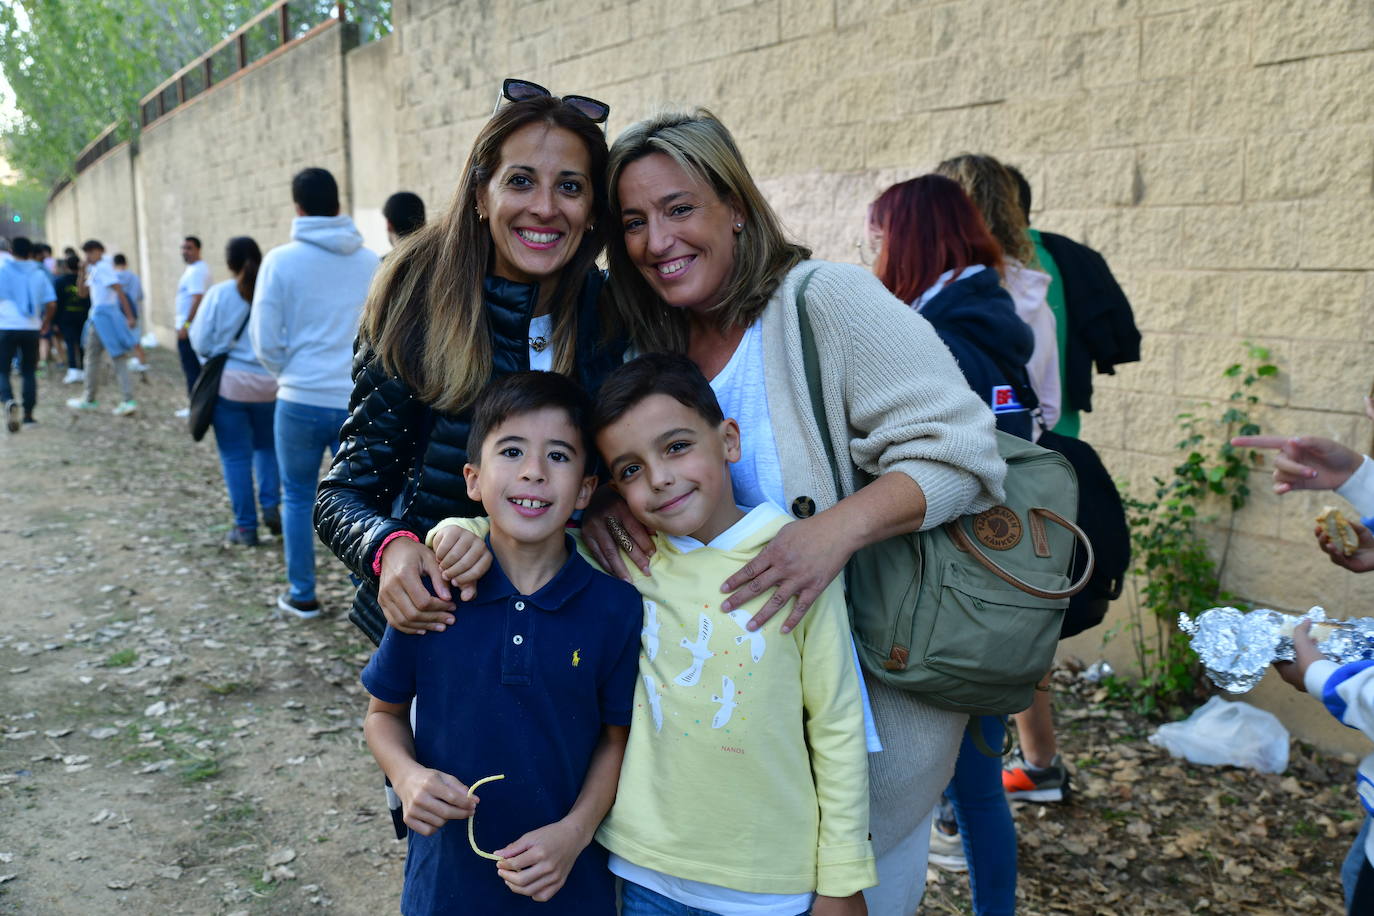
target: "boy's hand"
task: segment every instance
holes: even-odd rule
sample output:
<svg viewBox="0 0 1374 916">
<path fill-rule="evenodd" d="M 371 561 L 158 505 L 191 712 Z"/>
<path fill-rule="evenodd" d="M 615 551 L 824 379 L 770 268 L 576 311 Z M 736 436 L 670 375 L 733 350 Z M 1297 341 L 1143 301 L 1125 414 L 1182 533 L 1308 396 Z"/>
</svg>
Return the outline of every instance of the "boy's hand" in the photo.
<svg viewBox="0 0 1374 916">
<path fill-rule="evenodd" d="M 491 569 L 492 557 L 484 539 L 458 525 L 447 525 L 435 535 L 433 549 L 442 570 L 442 577 L 458 588 L 460 601 L 470 601 L 476 596 L 476 583 Z"/>
<path fill-rule="evenodd" d="M 591 834 L 564 819 L 528 833 L 502 849 L 493 852 L 501 859 L 498 863 L 498 874 L 512 892 L 531 897 L 538 902 L 547 902 L 562 888 L 575 861 L 591 840 Z"/>
<path fill-rule="evenodd" d="M 840 898 L 817 895 L 811 910 L 811 916 L 867 916 L 868 911 L 862 892 L 858 892 L 848 897 Z"/>
<path fill-rule="evenodd" d="M 449 600 L 450 594 L 433 551 L 424 545 L 406 538 L 395 538 L 383 549 L 378 591 L 378 602 L 388 623 L 403 634 L 416 635 L 430 630 L 441 632 L 455 621 L 451 612 L 456 608 Z M 426 589 L 422 577 L 428 575 L 436 595 Z"/>
<path fill-rule="evenodd" d="M 1374 533 L 1358 522 L 1352 521 L 1350 523 L 1358 538 L 1357 549 L 1349 556 L 1345 555 L 1341 547 L 1331 541 L 1319 524 L 1316 528 L 1315 534 L 1320 547 L 1327 553 L 1333 563 L 1353 572 L 1361 573 L 1374 570 Z"/>
<path fill-rule="evenodd" d="M 1295 654 L 1295 661 L 1275 661 L 1274 666 L 1284 681 L 1301 691 L 1306 692 L 1305 681 L 1305 673 L 1312 663 L 1325 657 L 1320 651 L 1310 634 L 1312 620 L 1305 620 L 1294 630 L 1293 639 Z"/>
<path fill-rule="evenodd" d="M 393 780 L 393 786 L 402 803 L 403 819 L 406 825 L 421 835 L 430 836 L 450 820 L 465 819 L 473 815 L 478 798 L 467 796 L 468 787 L 449 774 L 417 765 L 400 778 Z"/>
</svg>

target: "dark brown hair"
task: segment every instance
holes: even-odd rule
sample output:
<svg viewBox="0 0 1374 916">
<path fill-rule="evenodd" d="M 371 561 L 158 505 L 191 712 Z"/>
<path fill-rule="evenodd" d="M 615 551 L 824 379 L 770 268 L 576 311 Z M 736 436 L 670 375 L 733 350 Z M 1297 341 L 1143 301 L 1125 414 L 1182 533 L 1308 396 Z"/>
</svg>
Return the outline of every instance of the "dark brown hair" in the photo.
<svg viewBox="0 0 1374 916">
<path fill-rule="evenodd" d="M 503 423 L 514 417 L 549 408 L 565 411 L 572 425 L 578 432 L 582 447 L 585 473 L 590 473 L 596 462 L 596 451 L 588 423 L 591 407 L 590 399 L 575 381 L 559 373 L 542 371 L 522 371 L 503 376 L 493 381 L 482 390 L 473 405 L 473 415 L 468 438 L 468 462 L 480 466 L 482 448 L 487 437 Z"/>
<path fill-rule="evenodd" d="M 441 411 L 455 412 L 473 401 L 489 378 L 493 359 L 482 286 L 494 251 L 490 228 L 477 216 L 478 193 L 499 166 L 503 144 L 514 132 L 530 124 L 542 123 L 574 133 L 589 151 L 592 207 L 581 243 L 559 275 L 551 304 L 553 319 L 554 368 L 570 376 L 576 370 L 577 297 L 603 246 L 608 223 L 606 185 L 607 147 L 604 135 L 596 124 L 555 97 L 539 97 L 503 106 L 481 129 L 465 166 L 460 183 L 445 213 L 399 241 L 383 263 L 373 283 L 361 318 L 360 337 L 376 352 L 386 370 L 406 382 L 425 403 Z"/>
<path fill-rule="evenodd" d="M 590 421 L 591 433 L 595 435 L 618 420 L 639 403 L 655 394 L 667 395 L 697 413 L 712 426 L 718 426 L 725 418 L 714 391 L 697 365 L 685 355 L 666 353 L 651 353 L 630 360 L 613 371 L 602 384 Z"/>
<path fill-rule="evenodd" d="M 257 275 L 262 261 L 262 252 L 253 238 L 245 236 L 231 238 L 226 247 L 226 265 L 231 272 L 237 275 L 236 286 L 239 295 L 245 300 L 251 303 L 254 295 Z"/>
</svg>

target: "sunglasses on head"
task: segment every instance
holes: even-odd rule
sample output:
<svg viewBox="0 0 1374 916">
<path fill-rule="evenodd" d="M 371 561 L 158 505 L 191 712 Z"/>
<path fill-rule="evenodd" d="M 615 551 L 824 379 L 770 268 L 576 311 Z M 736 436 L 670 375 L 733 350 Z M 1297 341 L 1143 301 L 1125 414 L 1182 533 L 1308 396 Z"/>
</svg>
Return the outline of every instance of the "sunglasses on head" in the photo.
<svg viewBox="0 0 1374 916">
<path fill-rule="evenodd" d="M 541 97 L 557 98 L 547 88 L 527 80 L 507 78 L 503 83 L 493 114 L 500 108 L 502 101 L 519 102 Z M 563 104 L 572 108 L 593 122 L 604 126 L 609 116 L 610 106 L 604 102 L 580 95 L 565 95 L 559 99 Z"/>
</svg>

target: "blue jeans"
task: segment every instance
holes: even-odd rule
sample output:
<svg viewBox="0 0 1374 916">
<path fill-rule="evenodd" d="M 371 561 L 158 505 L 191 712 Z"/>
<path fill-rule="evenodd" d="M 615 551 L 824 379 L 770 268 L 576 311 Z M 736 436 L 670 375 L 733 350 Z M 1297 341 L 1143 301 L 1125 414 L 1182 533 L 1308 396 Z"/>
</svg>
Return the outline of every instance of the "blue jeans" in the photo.
<svg viewBox="0 0 1374 916">
<path fill-rule="evenodd" d="M 1366 860 L 1365 849 L 1366 839 L 1371 828 L 1371 816 L 1366 812 L 1361 829 L 1354 840 L 1341 869 L 1341 879 L 1346 907 L 1350 910 L 1358 878 Z"/>
<path fill-rule="evenodd" d="M 319 407 L 286 401 L 279 398 L 276 402 L 274 429 L 275 447 L 283 491 L 282 510 L 283 542 L 291 599 L 304 602 L 315 600 L 315 535 L 312 519 L 322 457 L 327 449 L 332 456 L 339 448 L 339 430 L 348 415 L 346 410 Z"/>
<path fill-rule="evenodd" d="M 1002 785 L 1002 762 L 1000 757 L 990 757 L 979 751 L 967 731 L 962 740 L 953 777 L 946 791 L 953 805 L 966 856 L 974 914 L 978 916 L 1001 916 L 1014 913 L 1017 872 L 1017 841 L 1013 819 Z M 1002 746 L 1007 728 L 1001 716 L 981 716 L 970 719 L 970 727 L 979 727 L 989 748 L 996 750 Z"/>
<path fill-rule="evenodd" d="M 280 502 L 280 479 L 275 450 L 273 432 L 274 402 L 242 402 L 219 397 L 214 408 L 213 424 L 220 461 L 236 527 L 243 530 L 256 532 L 258 520 L 255 507 L 254 475 L 257 479 L 257 502 L 264 511 L 278 506 Z"/>
<path fill-rule="evenodd" d="M 625 881 L 623 885 L 620 916 L 715 916 L 712 912 L 683 904 L 629 881 Z"/>
<path fill-rule="evenodd" d="M 179 357 L 186 384 L 186 389 L 189 396 L 201 371 L 201 364 L 188 339 L 177 339 Z"/>
</svg>

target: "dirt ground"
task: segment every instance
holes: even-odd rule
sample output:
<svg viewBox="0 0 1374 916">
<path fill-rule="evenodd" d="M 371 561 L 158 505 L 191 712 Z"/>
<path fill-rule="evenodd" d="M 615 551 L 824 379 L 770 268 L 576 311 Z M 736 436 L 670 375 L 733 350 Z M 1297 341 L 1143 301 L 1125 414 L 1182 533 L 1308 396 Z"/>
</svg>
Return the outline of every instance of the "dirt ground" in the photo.
<svg viewBox="0 0 1374 916">
<path fill-rule="evenodd" d="M 230 518 L 213 442 L 193 443 L 172 412 L 184 399 L 175 353 L 152 351 L 153 370 L 137 388 L 141 412 L 125 419 L 101 412 L 73 416 L 62 402 L 78 392 L 52 375 L 41 382 L 38 427 L 0 438 L 0 875 L 0 914 L 263 914 L 396 912 L 405 843 L 393 840 L 376 769 L 361 739 L 362 692 L 356 678 L 371 648 L 344 617 L 351 591 L 344 570 L 320 547 L 321 599 L 334 614 L 312 622 L 275 620 L 271 605 L 285 582 L 279 540 L 267 537 L 257 550 L 221 546 Z M 1020 807 L 1020 911 L 1027 914 L 1334 913 L 1341 909 L 1337 868 L 1359 823 L 1351 759 L 1330 758 L 1295 744 L 1289 771 L 1281 776 L 1179 765 L 1144 740 L 1154 725 L 1107 706 L 1097 688 L 1061 671 L 1061 740 L 1079 787 L 1071 805 Z M 933 872 L 923 913 L 970 913 L 964 876 Z"/>
</svg>

